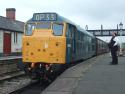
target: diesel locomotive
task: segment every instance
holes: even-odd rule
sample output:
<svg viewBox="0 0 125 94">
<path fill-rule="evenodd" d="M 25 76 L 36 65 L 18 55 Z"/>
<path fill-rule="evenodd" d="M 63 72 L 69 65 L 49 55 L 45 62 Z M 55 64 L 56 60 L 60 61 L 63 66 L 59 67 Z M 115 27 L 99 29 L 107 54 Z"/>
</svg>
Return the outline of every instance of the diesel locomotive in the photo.
<svg viewBox="0 0 125 94">
<path fill-rule="evenodd" d="M 94 36 L 88 32 L 83 29 L 79 26 L 67 19 L 61 16 L 56 13 L 34 13 L 32 18 L 25 23 L 25 32 L 23 38 L 23 47 L 22 51 L 23 63 L 25 65 L 25 69 L 36 76 L 39 76 L 44 79 L 48 79 L 48 76 L 53 75 L 53 74 L 58 72 L 62 67 L 62 66 L 71 64 L 77 62 L 77 61 L 89 58 L 95 55 L 101 54 L 102 53 L 107 52 L 107 43 L 104 42 L 98 39 Z M 99 51 L 101 52 L 96 52 Z M 103 48 L 103 52 L 102 50 Z"/>
</svg>

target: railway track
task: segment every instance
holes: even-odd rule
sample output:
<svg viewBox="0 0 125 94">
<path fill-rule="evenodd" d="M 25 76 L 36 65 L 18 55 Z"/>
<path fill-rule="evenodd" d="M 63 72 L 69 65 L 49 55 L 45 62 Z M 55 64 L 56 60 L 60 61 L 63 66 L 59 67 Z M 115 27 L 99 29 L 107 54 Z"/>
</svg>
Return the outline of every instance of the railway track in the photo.
<svg viewBox="0 0 125 94">
<path fill-rule="evenodd" d="M 18 69 L 17 64 L 20 60 L 20 59 L 16 60 L 1 60 L 0 63 L 0 94 L 30 94 L 30 93 L 26 93 L 28 92 L 32 92 L 31 93 L 32 94 L 38 94 L 49 84 L 45 82 L 41 84 L 42 83 L 40 83 L 36 80 L 32 80 L 30 77 L 26 76 L 24 72 Z M 33 93 L 34 92 L 36 93 Z"/>
<path fill-rule="evenodd" d="M 29 77 L 25 75 L 24 74 L 22 71 L 18 72 L 17 71 L 15 72 L 7 73 L 6 76 L 3 76 L 3 79 L 0 79 L 0 94 L 39 94 L 51 83 L 49 83 L 45 81 L 42 82 L 42 83 L 36 80 L 33 80 Z M 55 78 L 60 75 L 61 74 L 57 75 L 56 76 Z M 76 65 L 74 64 L 69 67 Z"/>
<path fill-rule="evenodd" d="M 0 94 L 9 94 L 19 89 L 23 88 L 28 85 L 34 82 L 28 77 L 24 75 L 20 74 L 21 75 L 11 76 L 8 78 L 0 80 Z"/>
<path fill-rule="evenodd" d="M 10 60 L 0 60 L 0 75 L 4 74 L 15 71 L 18 71 L 20 69 L 16 66 L 18 66 L 18 62 L 21 62 L 21 59 L 14 59 Z"/>
<path fill-rule="evenodd" d="M 30 83 L 29 83 L 26 85 L 10 93 L 11 94 L 41 94 L 41 92 L 53 82 L 59 75 L 56 75 L 52 81 L 51 82 L 45 81 L 32 80 L 30 79 L 31 80 Z"/>
<path fill-rule="evenodd" d="M 11 94 L 40 94 L 50 83 L 43 82 L 45 83 L 41 84 L 40 85 L 39 81 L 34 81 L 36 82 L 33 82 L 26 86 L 20 89 L 16 90 L 15 91 L 10 93 Z"/>
<path fill-rule="evenodd" d="M 24 72 L 20 71 L 14 71 L 16 72 L 12 72 L 0 75 L 0 94 L 40 94 L 42 91 L 43 90 L 51 83 L 44 81 L 41 82 L 37 80 L 33 80 L 28 76 L 26 76 Z"/>
<path fill-rule="evenodd" d="M 21 82 L 22 85 L 21 86 L 17 86 L 19 87 L 14 90 L 10 90 L 12 91 L 8 93 L 11 94 L 41 94 L 41 92 L 53 82 L 62 72 L 60 73 L 54 77 L 52 81 L 51 82 L 45 81 L 31 80 L 32 79 L 28 78 L 30 80 L 26 81 L 26 83 L 25 82 L 25 81 L 22 80 Z M 16 80 L 16 84 L 20 85 L 19 84 L 21 83 L 18 81 L 18 79 L 17 77 L 14 81 Z M 18 78 L 20 79 L 22 78 Z M 26 84 L 22 84 L 24 83 Z M 12 82 L 13 84 L 13 81 Z"/>
</svg>

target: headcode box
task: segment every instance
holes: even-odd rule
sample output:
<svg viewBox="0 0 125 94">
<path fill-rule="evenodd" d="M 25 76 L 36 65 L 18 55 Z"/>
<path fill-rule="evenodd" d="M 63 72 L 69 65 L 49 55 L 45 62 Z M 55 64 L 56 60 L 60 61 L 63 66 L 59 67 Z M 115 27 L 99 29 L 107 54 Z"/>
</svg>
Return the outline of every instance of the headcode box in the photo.
<svg viewBox="0 0 125 94">
<path fill-rule="evenodd" d="M 32 20 L 35 21 L 56 21 L 57 19 L 57 14 L 55 13 L 34 13 Z"/>
</svg>

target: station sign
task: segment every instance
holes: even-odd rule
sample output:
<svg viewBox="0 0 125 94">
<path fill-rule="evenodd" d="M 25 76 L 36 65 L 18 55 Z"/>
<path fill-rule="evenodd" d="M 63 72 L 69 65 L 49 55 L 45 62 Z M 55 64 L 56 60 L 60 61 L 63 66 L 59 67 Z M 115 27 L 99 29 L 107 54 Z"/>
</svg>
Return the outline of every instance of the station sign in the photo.
<svg viewBox="0 0 125 94">
<path fill-rule="evenodd" d="M 55 13 L 34 13 L 32 20 L 35 21 L 56 21 L 57 19 L 57 14 Z"/>
</svg>

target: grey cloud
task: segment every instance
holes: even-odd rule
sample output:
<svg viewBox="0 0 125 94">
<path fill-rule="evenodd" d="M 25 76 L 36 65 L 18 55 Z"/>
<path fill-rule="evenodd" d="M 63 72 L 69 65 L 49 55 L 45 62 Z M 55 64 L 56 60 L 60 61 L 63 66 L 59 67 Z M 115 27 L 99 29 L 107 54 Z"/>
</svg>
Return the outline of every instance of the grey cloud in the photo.
<svg viewBox="0 0 125 94">
<path fill-rule="evenodd" d="M 26 0 L 15 0 L 13 1 L 14 3 L 11 2 L 6 5 L 6 3 L 4 3 L 8 1 L 9 0 L 2 0 L 5 2 L 1 2 L 1 7 L 5 9 L 7 7 L 13 7 L 17 8 L 17 19 L 26 21 L 27 20 L 31 17 L 34 12 L 51 12 L 56 12 L 63 16 L 67 17 L 67 18 L 72 20 L 77 23 L 83 25 L 81 26 L 85 26 L 87 23 L 91 29 L 92 28 L 99 27 L 100 29 L 100 24 L 106 25 L 104 26 L 111 28 L 109 27 L 115 28 L 116 24 L 122 21 L 124 25 L 125 19 L 125 1 L 123 0 L 30 0 L 32 1 Z M 21 12 L 18 12 L 19 11 Z M 23 14 L 25 15 L 22 15 Z M 23 17 L 24 16 L 26 17 Z"/>
</svg>

